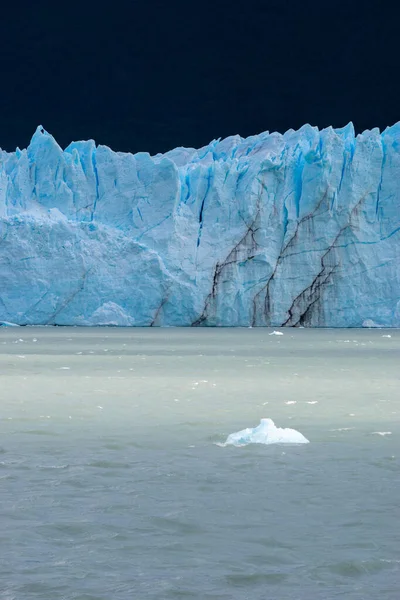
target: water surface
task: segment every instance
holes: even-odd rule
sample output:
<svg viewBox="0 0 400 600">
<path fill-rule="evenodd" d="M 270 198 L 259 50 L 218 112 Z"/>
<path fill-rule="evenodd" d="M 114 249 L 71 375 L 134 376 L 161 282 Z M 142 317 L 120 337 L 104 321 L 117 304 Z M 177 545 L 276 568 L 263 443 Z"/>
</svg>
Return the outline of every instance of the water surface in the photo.
<svg viewBox="0 0 400 600">
<path fill-rule="evenodd" d="M 286 329 L 281 337 L 266 329 L 142 329 L 4 328 L 0 330 L 0 596 L 1 600 L 42 599 L 108 600 L 190 598 L 207 599 L 360 600 L 397 599 L 400 576 L 399 504 L 400 446 L 400 332 L 383 330 L 323 330 Z M 230 433 L 257 424 L 261 417 L 271 417 L 278 426 L 299 429 L 312 443 L 302 446 L 249 446 L 242 448 L 216 446 Z"/>
</svg>

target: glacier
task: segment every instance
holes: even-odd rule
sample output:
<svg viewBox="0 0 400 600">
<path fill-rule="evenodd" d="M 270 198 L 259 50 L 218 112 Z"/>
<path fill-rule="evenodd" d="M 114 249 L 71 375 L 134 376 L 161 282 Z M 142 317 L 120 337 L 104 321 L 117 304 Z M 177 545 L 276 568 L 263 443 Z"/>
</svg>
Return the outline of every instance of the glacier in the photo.
<svg viewBox="0 0 400 600">
<path fill-rule="evenodd" d="M 0 151 L 0 321 L 22 325 L 209 326 L 298 326 L 323 327 L 400 326 L 400 122 L 382 132 L 374 128 L 356 136 L 352 124 L 340 129 L 307 126 L 281 134 L 267 132 L 244 139 L 238 135 L 215 141 L 200 149 L 179 148 L 155 156 L 117 152 L 91 141 L 72 142 L 64 151 L 42 126 L 37 129 L 27 149 L 12 152 Z"/>
</svg>

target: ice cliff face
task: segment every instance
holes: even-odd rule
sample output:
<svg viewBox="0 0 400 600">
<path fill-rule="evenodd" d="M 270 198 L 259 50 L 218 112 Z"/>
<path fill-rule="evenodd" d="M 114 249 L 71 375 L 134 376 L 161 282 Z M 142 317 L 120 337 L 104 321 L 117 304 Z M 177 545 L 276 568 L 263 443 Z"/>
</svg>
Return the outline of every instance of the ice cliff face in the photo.
<svg viewBox="0 0 400 600">
<path fill-rule="evenodd" d="M 321 131 L 308 125 L 283 135 L 266 133 L 246 139 L 234 136 L 198 150 L 181 148 L 154 157 L 114 152 L 91 141 L 73 143 L 63 151 L 52 136 L 39 127 L 26 151 L 0 152 L 0 320 L 21 324 L 179 326 L 360 326 L 369 319 L 383 326 L 400 326 L 400 123 L 380 133 L 376 128 L 355 137 L 352 125 L 336 130 L 329 128 Z"/>
</svg>

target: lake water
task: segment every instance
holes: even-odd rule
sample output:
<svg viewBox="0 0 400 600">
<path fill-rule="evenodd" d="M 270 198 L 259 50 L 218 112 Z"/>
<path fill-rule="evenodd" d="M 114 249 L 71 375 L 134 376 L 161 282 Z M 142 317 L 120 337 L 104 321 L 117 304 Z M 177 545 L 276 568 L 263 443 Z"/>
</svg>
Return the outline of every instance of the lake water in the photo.
<svg viewBox="0 0 400 600">
<path fill-rule="evenodd" d="M 151 329 L 1 328 L 0 337 L 0 600 L 71 600 L 186 599 L 361 600 L 396 600 L 399 596 L 400 568 L 400 331 L 284 329 L 281 337 L 266 329 Z M 261 417 L 271 417 L 277 426 L 297 429 L 311 441 L 306 445 L 219 447 L 229 433 L 258 424 Z"/>
</svg>

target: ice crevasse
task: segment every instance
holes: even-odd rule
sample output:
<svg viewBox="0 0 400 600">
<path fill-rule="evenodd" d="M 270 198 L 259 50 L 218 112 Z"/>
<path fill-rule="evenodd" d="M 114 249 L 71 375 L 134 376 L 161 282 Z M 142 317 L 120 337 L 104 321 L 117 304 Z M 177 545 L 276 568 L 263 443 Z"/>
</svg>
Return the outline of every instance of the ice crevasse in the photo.
<svg viewBox="0 0 400 600">
<path fill-rule="evenodd" d="M 151 326 L 300 326 L 355 327 L 373 323 L 384 326 L 400 326 L 400 123 L 384 130 L 372 129 L 356 136 L 352 124 L 340 129 L 318 129 L 309 125 L 282 134 L 266 132 L 243 140 L 239 135 L 216 141 L 201 149 L 178 148 L 161 155 L 118 153 L 90 141 L 72 142 L 65 150 L 40 126 L 27 149 L 0 153 L 0 321 L 23 324 Z"/>
</svg>

